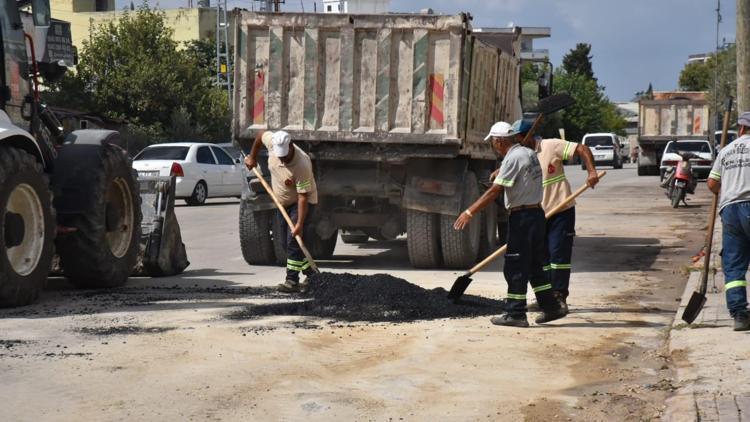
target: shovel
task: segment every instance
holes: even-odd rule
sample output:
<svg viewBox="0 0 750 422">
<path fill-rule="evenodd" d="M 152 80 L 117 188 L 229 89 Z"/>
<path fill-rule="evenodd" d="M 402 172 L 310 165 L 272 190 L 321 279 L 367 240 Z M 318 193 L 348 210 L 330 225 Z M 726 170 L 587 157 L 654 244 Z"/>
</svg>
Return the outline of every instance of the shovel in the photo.
<svg viewBox="0 0 750 422">
<path fill-rule="evenodd" d="M 457 302 L 468 287 L 472 280 L 471 276 L 486 266 L 498 257 L 506 252 L 507 248 L 507 244 L 501 247 L 489 256 L 473 267 L 466 273 L 455 280 L 447 297 L 455 302 Z M 590 187 L 587 183 L 579 188 L 579 189 L 568 197 L 561 203 L 545 214 L 545 220 L 562 211 L 562 210 Z M 603 171 L 598 174 L 599 180 L 606 175 L 606 171 Z"/>
<path fill-rule="evenodd" d="M 714 194 L 713 196 L 708 225 L 708 230 L 706 240 L 706 244 L 703 270 L 701 274 L 701 282 L 698 291 L 693 293 L 682 315 L 682 320 L 691 325 L 701 312 L 707 300 L 706 295 L 711 254 L 717 209 L 718 201 L 718 195 Z M 723 128 L 721 142 L 721 148 L 725 147 L 727 138 L 730 115 L 733 102 L 730 96 L 724 116 Z"/>
</svg>

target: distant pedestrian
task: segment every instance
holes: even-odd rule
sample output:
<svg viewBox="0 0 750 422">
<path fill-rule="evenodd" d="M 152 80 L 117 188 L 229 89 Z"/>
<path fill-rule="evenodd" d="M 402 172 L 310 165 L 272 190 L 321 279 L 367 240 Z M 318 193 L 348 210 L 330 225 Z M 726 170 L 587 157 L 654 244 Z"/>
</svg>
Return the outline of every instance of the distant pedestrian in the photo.
<svg viewBox="0 0 750 422">
<path fill-rule="evenodd" d="M 541 168 L 535 153 L 521 145 L 524 135 L 531 128 L 527 121 L 518 121 L 512 126 L 505 122 L 494 123 L 486 139 L 490 141 L 497 152 L 504 157 L 498 174 L 491 188 L 459 216 L 454 224 L 455 230 L 461 230 L 469 224 L 470 220 L 499 196 L 504 193 L 506 207 L 510 213 L 508 225 L 508 246 L 505 256 L 504 275 L 509 287 L 504 314 L 490 319 L 493 324 L 505 326 L 528 327 L 526 294 L 528 284 L 530 283 L 542 310 L 542 315 L 536 319 L 536 323 L 544 323 L 564 317 L 566 313 L 555 299 L 552 292 L 552 285 L 546 281 L 543 269 L 543 261 L 545 254 L 545 219 L 541 204 L 543 197 Z"/>
<path fill-rule="evenodd" d="M 246 166 L 251 169 L 257 165 L 257 156 L 263 144 L 269 151 L 268 167 L 271 174 L 273 192 L 278 198 L 295 224 L 294 229 L 290 231 L 285 223 L 283 224 L 287 247 L 287 272 L 285 281 L 277 287 L 279 291 L 290 293 L 300 291 L 299 272 L 309 275 L 313 270 L 295 238 L 296 234 L 303 237 L 318 199 L 317 188 L 313 173 L 313 168 L 310 157 L 301 149 L 293 144 L 289 134 L 283 131 L 272 132 L 268 131 L 261 131 L 256 137 L 254 145 L 250 153 L 245 159 Z M 279 211 L 278 218 L 282 218 Z"/>
<path fill-rule="evenodd" d="M 726 301 L 729 313 L 734 318 L 734 331 L 750 331 L 750 318 L 747 307 L 746 276 L 750 262 L 750 112 L 745 112 L 738 118 L 739 138 L 723 148 L 718 155 L 709 176 L 707 183 L 710 190 L 719 195 L 719 212 L 723 223 L 722 244 L 722 264 L 725 280 Z"/>
<path fill-rule="evenodd" d="M 639 151 L 640 147 L 637 145 L 633 145 L 635 146 L 632 146 L 630 154 L 630 162 L 632 163 L 636 163 L 637 161 Z"/>
<path fill-rule="evenodd" d="M 592 153 L 586 145 L 567 141 L 560 139 L 542 139 L 536 136 L 526 146 L 536 151 L 542 171 L 543 183 L 543 195 L 542 208 L 546 213 L 563 203 L 572 193 L 571 187 L 566 177 L 564 165 L 564 161 L 579 156 L 584 163 L 588 171 L 587 184 L 593 188 L 599 181 Z M 544 269 L 553 288 L 554 295 L 566 312 L 568 311 L 567 299 L 569 295 L 570 276 L 572 267 L 572 253 L 575 234 L 575 202 L 572 202 L 559 212 L 549 218 L 546 222 L 546 256 Z"/>
</svg>

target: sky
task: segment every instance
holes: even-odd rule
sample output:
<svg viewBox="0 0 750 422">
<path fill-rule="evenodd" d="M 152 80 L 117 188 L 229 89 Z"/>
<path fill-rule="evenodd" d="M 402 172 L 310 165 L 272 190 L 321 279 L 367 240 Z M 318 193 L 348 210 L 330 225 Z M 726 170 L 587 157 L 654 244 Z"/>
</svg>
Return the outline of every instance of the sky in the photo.
<svg viewBox="0 0 750 422">
<path fill-rule="evenodd" d="M 392 0 L 390 10 L 394 12 L 416 12 L 429 6 L 437 13 L 448 14 L 467 12 L 473 16 L 472 26 L 477 27 L 536 26 L 551 26 L 552 38 L 536 41 L 535 48 L 548 48 L 554 66 L 559 66 L 564 55 L 579 42 L 592 44 L 593 67 L 600 84 L 606 88 L 606 94 L 614 101 L 629 101 L 636 92 L 646 89 L 651 82 L 655 90 L 672 90 L 678 88 L 678 77 L 689 55 L 713 51 L 716 45 L 716 16 L 717 0 Z M 720 27 L 720 41 L 734 42 L 736 21 L 736 0 L 722 0 L 721 7 L 723 21 Z M 313 0 L 288 0 L 281 10 L 298 11 L 303 7 L 308 11 L 313 9 Z M 159 0 L 161 7 L 184 7 L 188 0 Z M 251 8 L 251 1 L 229 0 L 229 7 Z M 117 0 L 118 7 L 124 7 L 130 0 Z"/>
</svg>

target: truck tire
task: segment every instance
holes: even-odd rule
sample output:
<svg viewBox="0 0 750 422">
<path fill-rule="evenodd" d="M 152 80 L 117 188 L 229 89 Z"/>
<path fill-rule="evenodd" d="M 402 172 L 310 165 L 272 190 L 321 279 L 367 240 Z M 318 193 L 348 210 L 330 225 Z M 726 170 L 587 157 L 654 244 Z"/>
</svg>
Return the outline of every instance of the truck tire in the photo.
<svg viewBox="0 0 750 422">
<path fill-rule="evenodd" d="M 333 235 L 327 239 L 322 239 L 315 231 L 314 226 L 309 225 L 303 240 L 311 255 L 316 260 L 327 260 L 332 258 L 338 238 L 338 229 Z"/>
<path fill-rule="evenodd" d="M 442 261 L 439 241 L 440 225 L 439 226 L 440 218 L 438 214 L 408 209 L 406 225 L 407 229 L 407 246 L 409 258 L 411 265 L 416 268 L 436 268 L 440 266 Z"/>
<path fill-rule="evenodd" d="M 33 156 L 21 149 L 0 147 L 0 307 L 11 307 L 27 305 L 35 301 L 40 292 L 44 288 L 54 255 L 54 239 L 55 223 L 47 177 L 44 173 L 42 167 Z"/>
<path fill-rule="evenodd" d="M 351 232 L 351 230 L 341 234 L 342 241 L 346 244 L 361 244 L 365 243 L 369 240 L 370 236 L 362 232 L 358 231 Z"/>
<path fill-rule="evenodd" d="M 637 175 L 640 176 L 646 176 L 647 174 L 646 167 L 639 164 L 637 166 Z"/>
<path fill-rule="evenodd" d="M 59 172 L 74 171 L 61 187 L 63 191 L 69 189 L 81 191 L 86 198 L 80 213 L 58 217 L 58 224 L 76 228 L 74 232 L 58 236 L 56 242 L 64 274 L 75 285 L 81 287 L 116 287 L 124 284 L 135 267 L 140 247 L 141 221 L 141 203 L 136 172 L 132 168 L 132 163 L 125 151 L 116 145 L 106 144 L 99 147 L 99 162 L 89 162 L 84 166 L 72 168 L 55 168 Z M 74 161 L 81 150 L 81 157 L 89 157 L 89 153 L 74 145 L 60 149 L 59 163 L 63 154 L 67 155 L 64 162 Z"/>
<path fill-rule="evenodd" d="M 467 226 L 462 230 L 456 230 L 452 227 L 457 217 L 450 215 L 441 215 L 440 220 L 440 235 L 441 246 L 444 264 L 445 268 L 467 268 L 476 262 L 478 256 L 480 240 L 481 218 L 473 218 Z M 479 196 L 479 189 L 477 180 L 473 172 L 468 172 L 465 177 L 462 192 L 464 192 L 461 211 L 465 209 L 473 203 Z"/>
<path fill-rule="evenodd" d="M 498 248 L 498 233 L 497 228 L 498 224 L 497 213 L 497 206 L 493 201 L 482 213 L 478 259 L 483 259 L 488 256 Z"/>
<path fill-rule="evenodd" d="M 239 230 L 241 251 L 244 259 L 249 265 L 270 265 L 275 264 L 275 257 L 274 248 L 271 235 L 271 221 L 273 217 L 273 211 L 269 210 L 263 210 L 259 211 L 251 210 L 249 204 L 245 201 L 241 201 L 239 215 Z"/>
</svg>

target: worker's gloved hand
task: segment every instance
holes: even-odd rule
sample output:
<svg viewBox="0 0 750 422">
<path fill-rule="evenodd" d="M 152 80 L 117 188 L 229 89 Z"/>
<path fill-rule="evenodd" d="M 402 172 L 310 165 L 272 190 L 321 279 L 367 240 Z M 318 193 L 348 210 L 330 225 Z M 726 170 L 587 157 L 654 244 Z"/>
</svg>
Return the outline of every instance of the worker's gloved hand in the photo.
<svg viewBox="0 0 750 422">
<path fill-rule="evenodd" d="M 253 168 L 257 166 L 257 161 L 248 155 L 248 156 L 245 157 L 244 162 L 249 171 L 253 169 Z"/>
<path fill-rule="evenodd" d="M 587 183 L 592 189 L 598 184 L 599 180 L 598 174 L 595 172 L 589 172 L 588 178 L 587 179 Z"/>
</svg>

